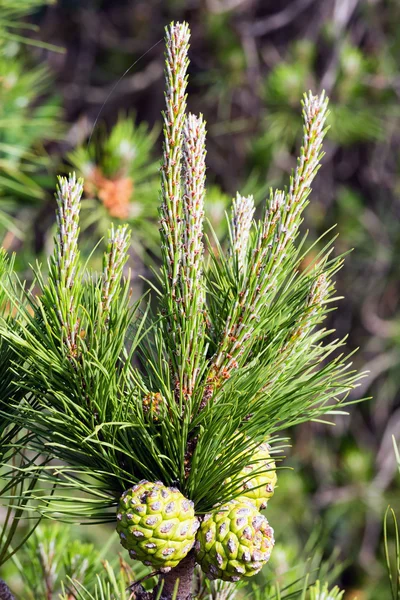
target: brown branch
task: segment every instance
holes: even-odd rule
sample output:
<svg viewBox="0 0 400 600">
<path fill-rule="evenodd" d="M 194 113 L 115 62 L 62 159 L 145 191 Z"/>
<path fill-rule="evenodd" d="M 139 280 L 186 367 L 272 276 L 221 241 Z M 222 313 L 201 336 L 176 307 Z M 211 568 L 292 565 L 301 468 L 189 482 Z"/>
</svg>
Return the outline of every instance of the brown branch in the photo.
<svg viewBox="0 0 400 600">
<path fill-rule="evenodd" d="M 193 549 L 177 566 L 169 572 L 161 576 L 160 581 L 154 592 L 154 598 L 158 597 L 158 593 L 162 583 L 163 583 L 160 600 L 176 600 L 192 600 L 192 591 L 195 561 Z M 176 596 L 174 596 L 175 588 L 179 579 L 179 581 Z"/>
<path fill-rule="evenodd" d="M 153 597 L 153 592 L 145 590 L 142 585 L 139 584 L 135 585 L 134 583 L 134 587 L 132 586 L 128 589 L 132 590 L 132 594 L 129 598 L 133 598 L 136 600 L 152 600 L 154 596 Z"/>
<path fill-rule="evenodd" d="M 300 0 L 297 2 L 291 3 L 288 7 L 277 13 L 265 19 L 258 19 L 249 29 L 249 33 L 255 37 L 261 37 L 271 32 L 282 28 L 289 24 L 293 21 L 315 1 L 313 0 Z"/>
</svg>

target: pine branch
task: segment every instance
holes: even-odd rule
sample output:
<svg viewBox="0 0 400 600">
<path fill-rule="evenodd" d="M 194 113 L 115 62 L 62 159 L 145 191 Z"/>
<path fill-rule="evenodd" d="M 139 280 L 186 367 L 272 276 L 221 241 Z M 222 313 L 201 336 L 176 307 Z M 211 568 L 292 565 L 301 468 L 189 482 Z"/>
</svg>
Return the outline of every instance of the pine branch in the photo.
<svg viewBox="0 0 400 600">
<path fill-rule="evenodd" d="M 239 293 L 234 295 L 229 308 L 226 312 L 226 319 L 209 378 L 215 388 L 221 385 L 223 381 L 231 376 L 232 369 L 236 369 L 244 362 L 247 352 L 253 341 L 253 337 L 265 311 L 269 309 L 278 292 L 280 280 L 288 272 L 293 246 L 301 221 L 301 213 L 306 204 L 312 181 L 319 167 L 327 108 L 327 101 L 323 94 L 319 97 L 314 97 L 311 93 L 303 100 L 303 143 L 296 171 L 291 180 L 288 194 L 277 190 L 272 194 L 263 221 L 257 226 L 255 247 Z"/>
<path fill-rule="evenodd" d="M 76 180 L 75 173 L 67 178 L 60 176 L 56 194 L 57 206 L 57 232 L 55 242 L 55 251 L 50 262 L 49 285 L 47 291 L 47 305 L 53 311 L 55 307 L 61 330 L 62 340 L 67 349 L 70 359 L 78 355 L 80 318 L 79 313 L 79 293 L 80 287 L 78 267 L 79 263 L 79 253 L 78 246 L 80 202 L 83 189 L 83 182 Z"/>
<path fill-rule="evenodd" d="M 328 113 L 327 109 L 328 101 L 324 92 L 319 96 L 314 96 L 310 91 L 309 95 L 305 94 L 302 104 L 303 108 L 303 145 L 300 151 L 300 156 L 294 176 L 291 178 L 289 191 L 287 201 L 287 208 L 289 215 L 286 224 L 288 228 L 293 226 L 297 229 L 296 225 L 298 217 L 308 198 L 311 188 L 311 184 L 319 168 L 322 156 L 321 151 L 323 139 L 326 132 L 325 124 Z M 287 237 L 292 237 L 296 232 L 289 230 Z"/>
<path fill-rule="evenodd" d="M 196 352 L 193 342 L 195 335 L 200 333 L 202 326 L 202 315 L 197 312 L 204 301 L 204 293 L 199 289 L 202 258 L 202 245 L 201 241 L 203 212 L 205 169 L 205 127 L 201 117 L 185 116 L 187 79 L 189 30 L 187 24 L 172 24 L 166 31 L 166 59 L 165 68 L 166 90 L 166 110 L 164 114 L 164 131 L 163 164 L 161 170 L 162 203 L 160 213 L 161 236 L 163 261 L 162 276 L 164 291 L 161 302 L 161 313 L 164 317 L 165 338 L 162 342 L 164 349 L 156 350 L 167 353 L 173 381 L 173 397 L 178 404 L 180 414 L 193 391 L 199 368 L 198 362 L 201 352 L 201 348 Z M 184 167 L 184 190 L 181 189 L 182 167 Z"/>
<path fill-rule="evenodd" d="M 190 113 L 186 120 L 184 132 L 184 158 L 185 192 L 183 202 L 184 220 L 182 270 L 181 282 L 183 302 L 187 304 L 185 308 L 186 317 L 189 318 L 196 312 L 203 309 L 204 301 L 204 284 L 202 280 L 203 262 L 203 254 L 204 250 L 202 241 L 203 231 L 205 183 L 205 172 L 206 168 L 205 161 L 205 124 L 201 114 L 198 118 Z"/>
<path fill-rule="evenodd" d="M 301 317 L 296 322 L 289 335 L 287 340 L 279 351 L 279 355 L 275 363 L 276 375 L 264 385 L 261 391 L 263 393 L 273 386 L 279 374 L 279 369 L 284 367 L 290 356 L 299 351 L 305 352 L 309 345 L 313 343 L 316 338 L 311 335 L 317 324 L 321 323 L 325 317 L 324 303 L 325 303 L 329 293 L 333 291 L 333 287 L 330 283 L 325 272 L 323 272 L 318 275 L 311 278 L 312 282 L 311 288 L 301 313 Z M 312 347 L 309 351 L 312 352 Z"/>
<path fill-rule="evenodd" d="M 338 587 L 336 586 L 330 590 L 327 583 L 324 584 L 318 581 L 309 589 L 310 595 L 310 600 L 327 600 L 325 599 L 334 600 L 342 600 L 344 596 L 345 591 L 340 591 Z"/>
</svg>

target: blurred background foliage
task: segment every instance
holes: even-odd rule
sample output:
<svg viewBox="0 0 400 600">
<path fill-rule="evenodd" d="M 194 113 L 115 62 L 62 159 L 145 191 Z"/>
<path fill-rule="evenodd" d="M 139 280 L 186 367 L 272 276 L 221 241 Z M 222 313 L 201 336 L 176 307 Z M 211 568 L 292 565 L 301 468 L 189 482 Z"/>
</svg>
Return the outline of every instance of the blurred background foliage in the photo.
<svg viewBox="0 0 400 600">
<path fill-rule="evenodd" d="M 163 28 L 169 21 L 186 19 L 192 28 L 189 109 L 204 114 L 208 124 L 208 218 L 221 237 L 226 234 L 224 211 L 235 192 L 252 193 L 261 204 L 270 186 L 283 186 L 294 166 L 300 131 L 300 100 L 304 91 L 325 89 L 331 100 L 330 128 L 325 146 L 326 153 L 305 219 L 310 243 L 336 223 L 336 252 L 352 251 L 338 277 L 337 292 L 345 297 L 329 320 L 340 336 L 349 333 L 349 347 L 360 348 L 354 359 L 357 368 L 371 372 L 353 398 L 373 395 L 373 401 L 354 406 L 349 417 L 337 417 L 334 427 L 313 423 L 296 428 L 280 474 L 276 500 L 268 509 L 268 517 L 276 530 L 277 545 L 271 563 L 257 580 L 259 599 L 274 577 L 284 585 L 323 564 L 323 575 L 346 590 L 345 600 L 389 598 L 384 544 L 383 519 L 388 504 L 400 515 L 400 488 L 391 436 L 400 441 L 400 32 L 400 3 L 396 0 L 227 0 L 21 0 L 0 0 L 0 239 L 6 250 L 17 252 L 16 265 L 23 278 L 28 264 L 44 258 L 52 246 L 55 202 L 53 196 L 56 173 L 74 169 L 85 177 L 85 200 L 82 216 L 82 239 L 99 240 L 99 249 L 90 260 L 98 263 L 104 234 L 111 221 L 128 221 L 133 228 L 131 262 L 132 282 L 137 294 L 143 286 L 139 276 L 151 277 L 151 268 L 158 260 L 157 218 L 161 120 L 163 104 Z M 109 529 L 74 529 L 73 542 L 58 568 L 51 563 L 53 592 L 68 594 L 68 577 L 77 578 L 84 587 L 93 562 L 82 564 L 73 556 L 90 557 L 93 553 L 85 543 L 103 544 L 110 534 Z M 32 548 L 51 546 L 46 530 L 39 530 L 23 553 L 2 569 L 25 591 L 21 598 L 52 598 L 44 589 L 34 589 L 35 558 L 28 555 Z M 129 566 L 116 562 L 117 583 L 106 564 L 95 591 L 89 587 L 82 597 L 109 597 L 98 590 L 129 580 Z M 73 534 L 55 528 L 53 544 L 67 545 L 63 536 Z M 394 521 L 387 520 L 389 546 L 394 535 Z M 325 598 L 318 589 L 312 598 Z"/>
</svg>

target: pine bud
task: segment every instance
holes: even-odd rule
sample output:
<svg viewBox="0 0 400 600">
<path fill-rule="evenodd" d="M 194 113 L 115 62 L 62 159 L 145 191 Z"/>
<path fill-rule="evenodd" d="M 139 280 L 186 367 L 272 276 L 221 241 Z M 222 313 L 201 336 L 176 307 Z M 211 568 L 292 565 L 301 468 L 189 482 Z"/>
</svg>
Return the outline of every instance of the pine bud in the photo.
<svg viewBox="0 0 400 600">
<path fill-rule="evenodd" d="M 102 298 L 102 307 L 105 314 L 108 315 L 113 301 L 118 292 L 120 282 L 122 275 L 123 268 L 127 260 L 130 240 L 130 233 L 127 225 L 120 226 L 115 230 L 112 224 L 109 234 L 107 248 L 103 258 L 103 275 Z"/>
<path fill-rule="evenodd" d="M 244 197 L 237 193 L 236 199 L 233 200 L 232 209 L 231 225 L 232 233 L 232 248 L 233 252 L 237 257 L 239 271 L 243 270 L 245 264 L 247 249 L 251 227 L 255 209 L 253 196 Z"/>
<path fill-rule="evenodd" d="M 143 399 L 142 405 L 144 414 L 152 420 L 157 422 L 161 415 L 162 407 L 165 402 L 160 392 L 149 392 Z"/>
<path fill-rule="evenodd" d="M 203 246 L 202 242 L 204 211 L 205 177 L 205 158 L 206 154 L 205 141 L 206 130 L 202 115 L 196 116 L 190 113 L 185 121 L 184 136 L 184 166 L 185 188 L 183 207 L 184 207 L 184 228 L 183 237 L 184 241 L 183 254 L 183 260 L 189 279 L 188 283 L 189 287 L 194 286 L 198 279 L 198 274 L 202 261 Z"/>
<path fill-rule="evenodd" d="M 58 280 L 61 286 L 71 288 L 73 284 L 76 268 L 79 257 L 78 245 L 80 201 L 83 190 L 83 184 L 82 180 L 77 180 L 75 174 L 70 174 L 68 178 L 59 176 L 56 195 L 57 205 L 57 226 L 55 260 L 58 271 Z"/>
</svg>

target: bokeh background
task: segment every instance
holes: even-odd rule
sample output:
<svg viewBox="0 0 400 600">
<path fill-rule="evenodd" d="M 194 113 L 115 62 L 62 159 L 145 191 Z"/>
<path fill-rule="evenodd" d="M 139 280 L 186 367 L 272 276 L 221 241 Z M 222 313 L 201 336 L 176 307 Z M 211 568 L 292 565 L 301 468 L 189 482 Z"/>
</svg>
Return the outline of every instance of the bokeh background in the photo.
<svg viewBox="0 0 400 600">
<path fill-rule="evenodd" d="M 226 233 L 225 212 L 234 193 L 253 193 L 261 211 L 270 186 L 284 186 L 295 164 L 301 133 L 300 104 L 303 92 L 325 90 L 330 98 L 330 128 L 325 145 L 325 155 L 305 218 L 304 231 L 309 230 L 309 245 L 333 225 L 336 253 L 351 251 L 337 280 L 338 296 L 344 296 L 329 321 L 341 337 L 348 334 L 356 368 L 370 371 L 352 399 L 369 396 L 374 399 L 352 406 L 349 416 L 336 417 L 334 427 L 318 423 L 303 425 L 290 432 L 291 442 L 279 478 L 279 488 L 267 514 L 276 531 L 277 544 L 272 564 L 261 577 L 277 578 L 318 549 L 332 579 L 346 589 L 346 600 L 390 599 L 383 555 L 383 517 L 388 504 L 400 511 L 400 490 L 391 436 L 400 441 L 400 33 L 400 3 L 396 0 L 207 0 L 60 0 L 48 3 L 38 0 L 0 0 L 0 242 L 11 252 L 17 252 L 17 267 L 23 278 L 30 276 L 29 264 L 44 260 L 53 244 L 56 175 L 74 169 L 85 177 L 85 200 L 82 212 L 82 241 L 84 249 L 100 239 L 99 248 L 90 260 L 97 266 L 103 249 L 101 239 L 111 222 L 129 221 L 134 229 L 130 263 L 134 292 L 139 294 L 159 255 L 157 234 L 158 170 L 161 147 L 161 111 L 163 107 L 163 28 L 172 20 L 188 20 L 191 30 L 189 109 L 204 114 L 208 124 L 208 218 L 222 239 Z M 75 535 L 102 540 L 103 531 L 80 528 Z"/>
</svg>

